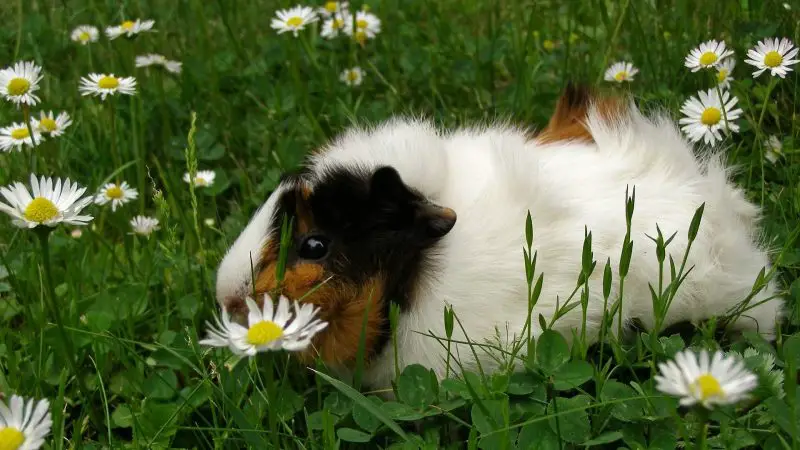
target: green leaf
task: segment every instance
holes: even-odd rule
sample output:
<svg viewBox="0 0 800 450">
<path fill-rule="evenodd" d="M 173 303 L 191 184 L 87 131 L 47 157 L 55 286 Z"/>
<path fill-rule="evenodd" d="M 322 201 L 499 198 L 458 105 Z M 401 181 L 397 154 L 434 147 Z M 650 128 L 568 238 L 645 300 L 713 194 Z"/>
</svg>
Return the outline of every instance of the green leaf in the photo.
<svg viewBox="0 0 800 450">
<path fill-rule="evenodd" d="M 349 415 L 353 406 L 353 401 L 345 395 L 337 390 L 327 395 L 323 403 L 324 408 L 333 414 L 339 416 L 344 416 Z"/>
<path fill-rule="evenodd" d="M 391 419 L 403 421 L 416 421 L 426 416 L 408 405 L 397 402 L 389 401 L 382 404 L 381 408 Z"/>
<path fill-rule="evenodd" d="M 380 420 L 359 404 L 354 404 L 352 412 L 352 416 L 356 424 L 364 430 L 370 433 L 374 433 L 380 425 Z M 368 399 L 373 402 L 376 406 L 380 407 L 382 403 L 381 399 L 376 396 L 369 396 Z"/>
<path fill-rule="evenodd" d="M 589 447 L 590 446 L 606 444 L 622 439 L 623 437 L 622 433 L 618 431 L 614 431 L 610 432 L 607 432 L 595 438 L 585 442 L 582 445 Z"/>
<path fill-rule="evenodd" d="M 524 425 L 520 431 L 517 441 L 517 448 L 521 450 L 560 450 L 560 445 L 558 437 L 550 428 L 545 420 L 535 422 Z"/>
<path fill-rule="evenodd" d="M 534 391 L 535 387 L 542 383 L 530 374 L 525 372 L 515 372 L 511 374 L 508 384 L 507 393 L 514 395 L 527 395 Z"/>
<path fill-rule="evenodd" d="M 549 403 L 546 413 L 550 416 L 548 421 L 551 430 L 562 439 L 568 442 L 575 443 L 580 443 L 589 439 L 591 430 L 588 414 L 586 408 L 590 403 L 590 398 L 585 395 L 579 395 L 572 398 L 566 398 L 558 397 Z"/>
<path fill-rule="evenodd" d="M 404 431 L 380 409 L 360 393 L 351 387 L 342 382 L 316 370 L 309 369 L 322 378 L 356 403 L 359 404 L 376 417 L 405 441 L 409 440 Z"/>
<path fill-rule="evenodd" d="M 537 341 L 537 346 L 536 360 L 539 368 L 549 375 L 554 373 L 569 360 L 570 354 L 568 344 L 565 338 L 557 332 L 552 330 L 545 330 L 540 336 Z"/>
<path fill-rule="evenodd" d="M 177 393 L 177 377 L 173 370 L 167 369 L 157 372 L 145 380 L 143 387 L 143 390 L 146 396 L 153 399 L 172 399 Z"/>
<path fill-rule="evenodd" d="M 337 435 L 341 440 L 349 442 L 365 443 L 371 441 L 372 435 L 365 433 L 361 431 L 350 428 L 339 428 L 337 431 Z"/>
<path fill-rule="evenodd" d="M 436 395 L 431 385 L 430 371 L 421 365 L 416 364 L 405 367 L 397 382 L 398 395 L 401 400 L 410 406 L 421 409 L 433 403 L 436 399 Z"/>
<path fill-rule="evenodd" d="M 127 405 L 124 404 L 117 407 L 114 411 L 111 416 L 112 422 L 115 428 L 130 428 L 133 424 L 133 415 L 130 409 Z"/>
<path fill-rule="evenodd" d="M 641 418 L 644 414 L 643 408 L 644 408 L 643 400 L 639 399 L 634 399 L 640 395 L 631 387 L 622 383 L 613 380 L 609 380 L 604 384 L 601 398 L 603 401 L 624 400 L 625 401 L 615 403 L 611 408 L 612 416 L 623 421 L 632 421 Z"/>
<path fill-rule="evenodd" d="M 578 361 L 571 361 L 559 368 L 553 375 L 553 385 L 555 390 L 569 390 L 577 388 L 593 377 L 593 368 L 587 361 L 580 360 Z"/>
<path fill-rule="evenodd" d="M 793 437 L 798 435 L 798 428 L 797 424 L 792 422 L 792 412 L 789 405 L 783 400 L 776 397 L 771 397 L 763 401 L 772 420 L 781 427 L 788 434 Z"/>
</svg>

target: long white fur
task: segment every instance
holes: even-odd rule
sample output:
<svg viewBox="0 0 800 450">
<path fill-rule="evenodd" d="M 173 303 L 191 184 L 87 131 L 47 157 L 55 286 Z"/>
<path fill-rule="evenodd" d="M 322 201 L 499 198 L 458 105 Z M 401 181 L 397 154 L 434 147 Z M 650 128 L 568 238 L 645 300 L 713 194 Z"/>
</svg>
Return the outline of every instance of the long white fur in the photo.
<svg viewBox="0 0 800 450">
<path fill-rule="evenodd" d="M 558 299 L 562 304 L 575 288 L 580 268 L 585 225 L 592 232 L 594 257 L 599 265 L 591 278 L 587 320 L 587 336 L 595 338 L 603 311 L 602 268 L 608 258 L 616 275 L 625 233 L 625 187 L 636 188 L 636 201 L 632 224 L 633 255 L 624 289 L 623 319 L 638 318 L 651 327 L 653 314 L 648 282 L 657 286 L 658 270 L 654 244 L 647 236 L 655 236 L 657 224 L 666 237 L 677 233 L 667 250 L 679 264 L 686 249 L 688 228 L 697 207 L 706 202 L 700 231 L 692 247 L 687 267 L 695 266 L 673 300 L 666 326 L 683 320 L 696 321 L 723 314 L 748 295 L 760 269 L 769 266 L 768 253 L 759 246 L 758 211 L 728 179 L 728 170 L 717 155 L 697 156 L 668 117 L 646 118 L 632 105 L 630 117 L 609 124 L 591 107 L 586 123 L 595 142 L 560 142 L 544 145 L 528 140 L 523 130 L 506 125 L 441 132 L 425 120 L 395 119 L 373 129 L 354 129 L 337 138 L 311 161 L 312 173 L 320 173 L 334 166 L 394 166 L 405 182 L 439 204 L 457 211 L 457 223 L 431 254 L 436 272 L 423 275 L 414 294 L 410 311 L 400 317 L 397 347 L 400 366 L 417 363 L 433 368 L 440 376 L 444 374 L 446 353 L 440 341 L 425 335 L 430 332 L 444 339 L 443 306 L 451 304 L 472 343 L 498 342 L 503 345 L 523 328 L 527 315 L 527 287 L 523 262 L 524 224 L 528 210 L 532 213 L 538 273 L 544 273 L 543 289 L 534 313 L 534 336 L 540 332 L 536 316 L 552 317 Z M 236 288 L 244 277 L 235 275 L 252 244 L 257 243 L 263 209 L 228 253 L 218 274 L 218 297 Z M 783 303 L 776 298 L 747 311 L 735 326 L 772 335 Z M 372 387 L 387 387 L 394 375 L 394 356 L 390 345 L 370 365 L 364 381 Z M 568 338 L 582 323 L 580 306 L 554 324 Z M 453 345 L 452 349 L 467 369 L 475 366 L 474 354 L 467 345 Z M 772 283 L 752 300 L 751 305 L 775 296 L 777 288 Z M 497 362 L 477 349 L 483 369 L 491 369 Z M 466 340 L 457 325 L 453 340 Z M 611 298 L 617 297 L 618 280 L 614 277 Z"/>
</svg>

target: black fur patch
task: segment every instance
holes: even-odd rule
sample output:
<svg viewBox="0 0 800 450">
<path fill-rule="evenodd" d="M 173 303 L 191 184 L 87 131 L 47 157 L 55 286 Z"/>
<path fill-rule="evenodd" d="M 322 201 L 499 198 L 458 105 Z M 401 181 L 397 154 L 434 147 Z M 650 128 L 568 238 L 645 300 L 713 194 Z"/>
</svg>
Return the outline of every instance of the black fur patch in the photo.
<svg viewBox="0 0 800 450">
<path fill-rule="evenodd" d="M 379 353 L 390 339 L 389 311 L 391 302 L 396 303 L 402 311 L 407 311 L 410 305 L 412 291 L 419 275 L 427 263 L 425 252 L 453 227 L 456 216 L 442 215 L 443 209 L 428 202 L 424 196 L 404 183 L 395 169 L 388 167 L 373 169 L 348 167 L 329 170 L 319 176 L 308 199 L 304 200 L 299 188 L 287 191 L 279 201 L 272 227 L 279 231 L 284 214 L 294 218 L 298 202 L 304 202 L 313 217 L 313 229 L 302 235 L 294 233 L 293 246 L 288 249 L 286 266 L 290 267 L 301 261 L 297 250 L 305 237 L 310 234 L 326 236 L 330 241 L 329 253 L 323 260 L 314 262 L 323 265 L 326 274 L 359 286 L 380 273 L 385 277 L 382 317 L 383 321 L 382 331 L 373 349 L 368 349 L 368 357 Z"/>
</svg>

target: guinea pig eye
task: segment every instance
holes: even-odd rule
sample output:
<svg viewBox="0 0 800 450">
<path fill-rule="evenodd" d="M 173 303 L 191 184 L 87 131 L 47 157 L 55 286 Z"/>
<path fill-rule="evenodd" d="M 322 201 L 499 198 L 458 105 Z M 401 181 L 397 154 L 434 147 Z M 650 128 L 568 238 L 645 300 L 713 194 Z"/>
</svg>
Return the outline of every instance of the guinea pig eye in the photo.
<svg viewBox="0 0 800 450">
<path fill-rule="evenodd" d="M 298 256 L 301 258 L 311 260 L 316 260 L 321 259 L 328 255 L 330 245 L 330 241 L 327 237 L 320 235 L 313 235 L 304 238 L 298 249 Z"/>
</svg>

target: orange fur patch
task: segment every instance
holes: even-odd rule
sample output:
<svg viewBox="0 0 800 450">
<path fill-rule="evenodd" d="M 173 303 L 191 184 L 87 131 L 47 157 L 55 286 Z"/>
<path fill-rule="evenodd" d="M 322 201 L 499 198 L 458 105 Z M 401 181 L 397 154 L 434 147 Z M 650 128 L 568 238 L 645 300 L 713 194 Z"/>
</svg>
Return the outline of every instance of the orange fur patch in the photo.
<svg viewBox="0 0 800 450">
<path fill-rule="evenodd" d="M 574 86 L 570 84 L 564 91 L 558 101 L 554 112 L 547 125 L 534 139 L 537 143 L 546 144 L 561 141 L 576 141 L 593 142 L 593 138 L 585 124 L 590 107 L 594 107 L 602 118 L 610 121 L 626 113 L 627 107 L 625 101 L 619 97 L 602 96 L 585 87 Z"/>
</svg>

